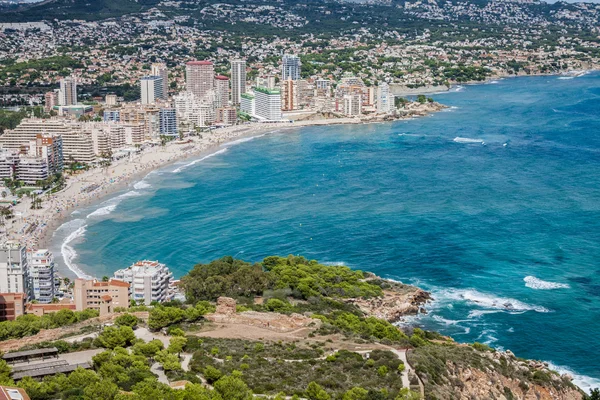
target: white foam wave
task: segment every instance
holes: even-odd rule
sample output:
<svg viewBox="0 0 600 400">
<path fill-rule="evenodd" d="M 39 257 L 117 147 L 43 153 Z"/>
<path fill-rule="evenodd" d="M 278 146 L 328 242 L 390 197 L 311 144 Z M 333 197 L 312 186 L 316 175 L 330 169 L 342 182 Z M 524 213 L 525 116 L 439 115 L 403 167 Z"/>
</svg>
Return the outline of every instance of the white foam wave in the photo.
<svg viewBox="0 0 600 400">
<path fill-rule="evenodd" d="M 445 108 L 441 111 L 444 112 L 453 112 L 459 108 L 455 106 L 450 106 L 452 107 Z"/>
<path fill-rule="evenodd" d="M 575 78 L 575 76 L 562 76 L 557 78 L 559 80 L 570 80 Z"/>
<path fill-rule="evenodd" d="M 347 263 L 346 263 L 342 261 L 334 261 L 330 262 L 322 262 L 323 265 L 332 266 L 347 266 Z"/>
<path fill-rule="evenodd" d="M 525 282 L 525 286 L 533 289 L 540 290 L 566 289 L 570 288 L 570 285 L 563 283 L 551 282 L 542 280 L 533 276 L 528 276 L 523 279 Z"/>
<path fill-rule="evenodd" d="M 228 150 L 228 148 L 227 147 L 222 149 L 203 157 L 199 159 L 195 160 L 172 171 L 172 173 L 178 173 L 189 167 L 214 156 L 221 154 Z"/>
<path fill-rule="evenodd" d="M 528 304 L 512 298 L 505 298 L 489 294 L 482 293 L 472 289 L 449 290 L 443 296 L 454 301 L 460 301 L 480 306 L 482 308 L 488 311 L 503 311 L 515 313 L 530 311 L 544 313 L 551 312 L 546 308 L 541 306 Z M 476 314 L 471 315 L 476 317 Z M 484 315 L 482 313 L 478 315 Z"/>
<path fill-rule="evenodd" d="M 482 144 L 486 143 L 481 139 L 479 139 L 460 137 L 455 137 L 453 140 L 454 142 L 459 143 L 477 143 Z"/>
<path fill-rule="evenodd" d="M 122 194 L 114 198 L 114 200 L 119 201 L 125 198 L 131 197 L 135 197 L 143 195 L 139 192 L 135 191 L 129 191 L 127 192 Z"/>
<path fill-rule="evenodd" d="M 454 89 L 455 92 L 460 92 L 464 90 L 465 89 L 464 86 L 459 86 L 461 85 L 457 86 Z"/>
<path fill-rule="evenodd" d="M 488 84 L 497 84 L 501 83 L 497 80 L 491 80 L 493 81 L 489 81 Z"/>
<path fill-rule="evenodd" d="M 100 208 L 93 212 L 88 215 L 87 218 L 96 217 L 98 217 L 108 215 L 113 212 L 116 208 L 118 204 L 111 204 Z"/>
<path fill-rule="evenodd" d="M 230 142 L 225 143 L 221 145 L 223 147 L 240 144 L 243 143 L 253 140 L 256 138 L 262 137 L 266 135 L 264 134 L 260 134 L 262 135 L 259 135 L 248 137 L 241 138 Z"/>
<path fill-rule="evenodd" d="M 147 189 L 152 187 L 153 186 L 143 180 L 141 181 L 136 183 L 133 187 L 137 190 Z"/>
<path fill-rule="evenodd" d="M 548 364 L 549 368 L 561 374 L 570 374 L 573 378 L 573 383 L 583 390 L 587 393 L 590 393 L 591 389 L 600 388 L 600 379 L 594 378 L 589 376 L 578 374 L 568 367 L 557 365 L 550 361 Z"/>
<path fill-rule="evenodd" d="M 69 234 L 65 239 L 61 245 L 61 252 L 65 263 L 68 268 L 80 278 L 90 279 L 91 277 L 83 272 L 75 263 L 74 261 L 77 256 L 77 252 L 75 250 L 70 244 L 75 240 L 84 236 L 86 231 L 87 225 L 83 225 L 78 228 Z"/>
</svg>

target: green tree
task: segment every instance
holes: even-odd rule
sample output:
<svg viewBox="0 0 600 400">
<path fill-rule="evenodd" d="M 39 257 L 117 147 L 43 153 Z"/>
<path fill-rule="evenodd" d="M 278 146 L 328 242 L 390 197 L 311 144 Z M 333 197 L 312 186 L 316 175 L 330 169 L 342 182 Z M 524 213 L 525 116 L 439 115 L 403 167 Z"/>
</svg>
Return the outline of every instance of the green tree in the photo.
<svg viewBox="0 0 600 400">
<path fill-rule="evenodd" d="M 187 339 L 184 337 L 176 336 L 171 338 L 169 345 L 167 349 L 168 352 L 174 354 L 178 354 L 178 355 L 182 352 L 184 348 L 187 343 Z"/>
<path fill-rule="evenodd" d="M 116 318 L 115 323 L 116 325 L 121 326 L 128 326 L 132 328 L 136 327 L 138 323 L 138 318 L 135 316 L 131 314 L 126 313 Z"/>
<path fill-rule="evenodd" d="M 310 382 L 306 390 L 306 395 L 309 400 L 330 400 L 331 398 L 329 394 L 319 385 L 316 382 L 312 381 L 314 382 Z"/>
<path fill-rule="evenodd" d="M 98 382 L 91 384 L 85 388 L 83 393 L 85 400 L 113 400 L 115 396 L 119 391 L 119 387 L 111 381 L 103 380 L 102 382 Z"/>
<path fill-rule="evenodd" d="M 354 387 L 346 392 L 343 396 L 343 400 L 369 400 L 368 396 L 368 392 L 366 389 L 359 387 Z"/>
<path fill-rule="evenodd" d="M 135 335 L 131 327 L 127 326 L 122 326 L 118 327 L 114 326 L 110 326 L 105 328 L 101 334 L 96 338 L 95 342 L 98 346 L 110 349 L 114 349 L 118 347 L 126 347 L 130 345 L 133 341 L 135 339 Z"/>
<path fill-rule="evenodd" d="M 402 388 L 399 393 L 395 400 L 420 400 L 421 397 L 420 394 L 407 388 Z"/>
<path fill-rule="evenodd" d="M 223 376 L 222 372 L 218 369 L 212 366 L 209 365 L 204 368 L 203 373 L 204 378 L 208 381 L 207 382 L 211 384 L 217 381 Z"/>
<path fill-rule="evenodd" d="M 214 383 L 214 388 L 217 393 L 220 394 L 223 399 L 232 400 L 251 400 L 253 397 L 252 392 L 244 382 L 244 381 L 237 377 L 233 376 L 224 376 Z"/>
</svg>

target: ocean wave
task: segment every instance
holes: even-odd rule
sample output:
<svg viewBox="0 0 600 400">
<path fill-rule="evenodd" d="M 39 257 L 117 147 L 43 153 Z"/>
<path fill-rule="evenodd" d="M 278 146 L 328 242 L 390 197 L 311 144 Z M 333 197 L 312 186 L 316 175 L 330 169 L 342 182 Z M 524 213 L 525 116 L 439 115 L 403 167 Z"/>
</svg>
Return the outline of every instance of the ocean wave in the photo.
<svg viewBox="0 0 600 400">
<path fill-rule="evenodd" d="M 575 78 L 575 76 L 562 76 L 557 78 L 559 80 L 570 80 Z"/>
<path fill-rule="evenodd" d="M 241 138 L 230 142 L 227 142 L 221 145 L 222 147 L 240 144 L 243 143 L 253 140 L 256 138 L 262 137 L 266 135 L 264 134 L 259 135 Z"/>
<path fill-rule="evenodd" d="M 570 374 L 573 378 L 573 383 L 583 390 L 587 393 L 590 393 L 592 389 L 600 387 L 600 379 L 594 378 L 589 376 L 578 374 L 568 367 L 557 365 L 550 361 L 548 363 L 549 368 L 561 374 Z"/>
<path fill-rule="evenodd" d="M 321 264 L 329 266 L 347 266 L 347 263 L 346 263 L 342 261 L 334 261 L 330 262 L 322 262 Z"/>
<path fill-rule="evenodd" d="M 550 310 L 542 306 L 528 304 L 512 298 L 505 298 L 489 294 L 482 293 L 476 290 L 470 289 L 461 289 L 459 290 L 448 290 L 444 295 L 445 298 L 455 301 L 460 301 L 480 306 L 488 311 L 501 311 L 513 313 L 519 313 L 529 311 L 533 311 L 541 313 L 545 313 L 550 312 Z M 472 317 L 476 316 L 476 314 L 468 314 Z M 485 314 L 480 312 L 479 316 Z"/>
<path fill-rule="evenodd" d="M 228 148 L 226 147 L 222 149 L 203 157 L 199 159 L 193 161 L 187 164 L 177 168 L 176 169 L 171 172 L 173 173 L 178 173 L 189 167 L 214 156 L 221 154 L 228 150 Z"/>
<path fill-rule="evenodd" d="M 66 265 L 72 272 L 76 274 L 78 278 L 91 279 L 91 277 L 85 273 L 76 265 L 74 261 L 77 256 L 77 252 L 75 250 L 70 244 L 75 240 L 84 236 L 88 225 L 82 225 L 72 232 L 66 237 L 61 245 L 61 253 L 63 257 L 64 261 Z"/>
<path fill-rule="evenodd" d="M 497 80 L 491 80 L 493 81 L 489 81 L 488 84 L 497 84 L 501 83 Z"/>
<path fill-rule="evenodd" d="M 485 144 L 485 143 L 482 139 L 478 139 L 461 137 L 456 137 L 452 140 L 457 143 L 462 143 L 466 144 L 471 143 Z"/>
<path fill-rule="evenodd" d="M 118 204 L 112 204 L 105 206 L 98 209 L 86 216 L 88 217 L 86 218 L 97 217 L 108 215 L 113 212 L 116 208 Z"/>
<path fill-rule="evenodd" d="M 441 110 L 443 112 L 453 112 L 459 108 L 460 107 L 452 106 L 450 107 L 448 107 Z"/>
<path fill-rule="evenodd" d="M 464 91 L 465 87 L 463 86 L 459 86 L 461 85 L 457 86 L 453 89 L 453 91 L 458 92 Z"/>
<path fill-rule="evenodd" d="M 134 189 L 138 190 L 147 189 L 152 187 L 153 186 L 143 180 L 133 185 Z"/>
<path fill-rule="evenodd" d="M 533 289 L 540 290 L 566 289 L 570 288 L 570 285 L 564 283 L 560 283 L 545 281 L 540 279 L 533 276 L 528 276 L 523 279 L 525 282 L 525 286 Z"/>
</svg>

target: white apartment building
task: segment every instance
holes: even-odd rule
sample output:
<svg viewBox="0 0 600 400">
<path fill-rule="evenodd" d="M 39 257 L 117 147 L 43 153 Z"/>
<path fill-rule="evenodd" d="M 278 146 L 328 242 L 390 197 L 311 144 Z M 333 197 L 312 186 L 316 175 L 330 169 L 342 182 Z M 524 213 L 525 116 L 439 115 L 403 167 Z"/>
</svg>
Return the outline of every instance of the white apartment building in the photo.
<svg viewBox="0 0 600 400">
<path fill-rule="evenodd" d="M 42 133 L 54 136 L 62 136 L 62 141 L 63 160 L 68 163 L 71 159 L 85 163 L 91 163 L 96 159 L 93 150 L 93 144 L 91 136 L 82 132 L 81 123 L 59 118 L 44 119 L 38 118 L 28 118 L 22 120 L 20 124 L 13 130 L 7 130 L 4 134 L 0 136 L 0 146 L 10 150 L 20 151 L 22 145 L 28 144 L 31 140 L 36 140 L 38 134 Z"/>
<path fill-rule="evenodd" d="M 63 106 L 75 105 L 78 103 L 77 98 L 77 83 L 73 77 L 67 77 L 60 80 L 60 89 L 58 93 L 58 105 Z"/>
<path fill-rule="evenodd" d="M 0 246 L 0 293 L 25 293 L 27 298 L 31 298 L 32 294 L 30 282 L 29 269 L 26 248 L 16 242 L 8 241 Z"/>
<path fill-rule="evenodd" d="M 105 105 L 111 107 L 111 106 L 115 106 L 118 104 L 117 97 L 115 94 L 107 94 L 105 97 Z"/>
<path fill-rule="evenodd" d="M 245 114 L 251 117 L 254 116 L 255 112 L 255 97 L 253 93 L 248 93 L 248 92 L 241 95 L 240 111 Z"/>
<path fill-rule="evenodd" d="M 241 95 L 246 92 L 246 60 L 231 60 L 231 101 L 234 106 L 239 105 L 241 101 Z"/>
<path fill-rule="evenodd" d="M 155 104 L 157 100 L 163 100 L 163 81 L 162 77 L 158 76 L 146 76 L 141 78 L 140 82 L 141 90 L 141 104 Z"/>
<path fill-rule="evenodd" d="M 169 287 L 172 281 L 172 274 L 164 264 L 154 261 L 145 260 L 139 261 L 127 268 L 116 271 L 114 274 L 115 279 L 129 283 L 130 299 L 137 301 L 143 301 L 145 305 L 149 305 L 152 301 L 162 302 L 170 300 Z"/>
<path fill-rule="evenodd" d="M 389 113 L 391 109 L 391 102 L 393 102 L 393 97 L 390 96 L 390 92 L 388 83 L 383 82 L 378 85 L 377 90 L 377 113 Z"/>
<path fill-rule="evenodd" d="M 55 269 L 53 253 L 46 249 L 41 249 L 28 252 L 29 260 L 31 284 L 34 298 L 41 303 L 51 303 L 56 294 Z"/>
<path fill-rule="evenodd" d="M 191 92 L 183 92 L 173 98 L 174 102 L 178 121 L 190 124 L 194 126 L 201 127 L 207 126 L 211 124 L 216 120 L 215 92 L 211 89 L 204 98 L 200 98 Z"/>
<path fill-rule="evenodd" d="M 255 97 L 255 112 L 254 116 L 258 119 L 272 121 L 278 121 L 282 119 L 281 106 L 281 92 L 277 89 L 269 89 L 258 87 L 254 89 Z"/>
<path fill-rule="evenodd" d="M 151 67 L 151 76 L 158 76 L 162 78 L 162 99 L 166 101 L 168 98 L 169 83 L 168 80 L 168 71 L 167 66 L 163 63 L 154 63 Z"/>
</svg>

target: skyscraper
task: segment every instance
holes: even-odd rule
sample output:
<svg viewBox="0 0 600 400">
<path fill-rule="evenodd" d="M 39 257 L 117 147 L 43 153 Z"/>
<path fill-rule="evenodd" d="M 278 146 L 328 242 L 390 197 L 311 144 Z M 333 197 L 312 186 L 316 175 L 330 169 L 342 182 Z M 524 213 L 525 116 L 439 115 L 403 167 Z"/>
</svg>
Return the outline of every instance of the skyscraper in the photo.
<svg viewBox="0 0 600 400">
<path fill-rule="evenodd" d="M 60 80 L 59 103 L 60 106 L 77 105 L 77 84 L 74 78 L 70 77 L 67 77 Z"/>
<path fill-rule="evenodd" d="M 186 90 L 193 93 L 200 99 L 204 98 L 210 90 L 214 89 L 214 67 L 212 62 L 208 61 L 191 61 L 186 64 Z"/>
<path fill-rule="evenodd" d="M 241 94 L 246 93 L 246 60 L 231 60 L 231 101 L 233 105 L 239 105 L 241 101 Z"/>
<path fill-rule="evenodd" d="M 158 99 L 162 99 L 163 95 L 162 90 L 163 90 L 162 79 L 160 76 L 145 76 L 140 80 L 141 90 L 141 100 L 142 104 L 154 104 Z"/>
<path fill-rule="evenodd" d="M 168 76 L 168 69 L 164 63 L 156 63 L 151 65 L 151 76 L 160 76 L 162 79 L 162 100 L 168 100 L 168 91 L 169 87 Z"/>
<path fill-rule="evenodd" d="M 228 106 L 229 96 L 229 78 L 225 76 L 221 75 L 217 75 L 215 78 L 216 105 L 216 108 L 219 108 Z"/>
<path fill-rule="evenodd" d="M 287 55 L 287 54 L 283 56 L 282 63 L 282 75 L 281 80 L 284 81 L 289 79 L 296 80 L 300 79 L 301 67 L 300 57 L 293 55 Z"/>
<path fill-rule="evenodd" d="M 377 89 L 377 111 L 380 113 L 386 113 L 390 112 L 391 108 L 391 101 L 389 90 L 389 86 L 386 82 L 381 82 Z"/>
</svg>

